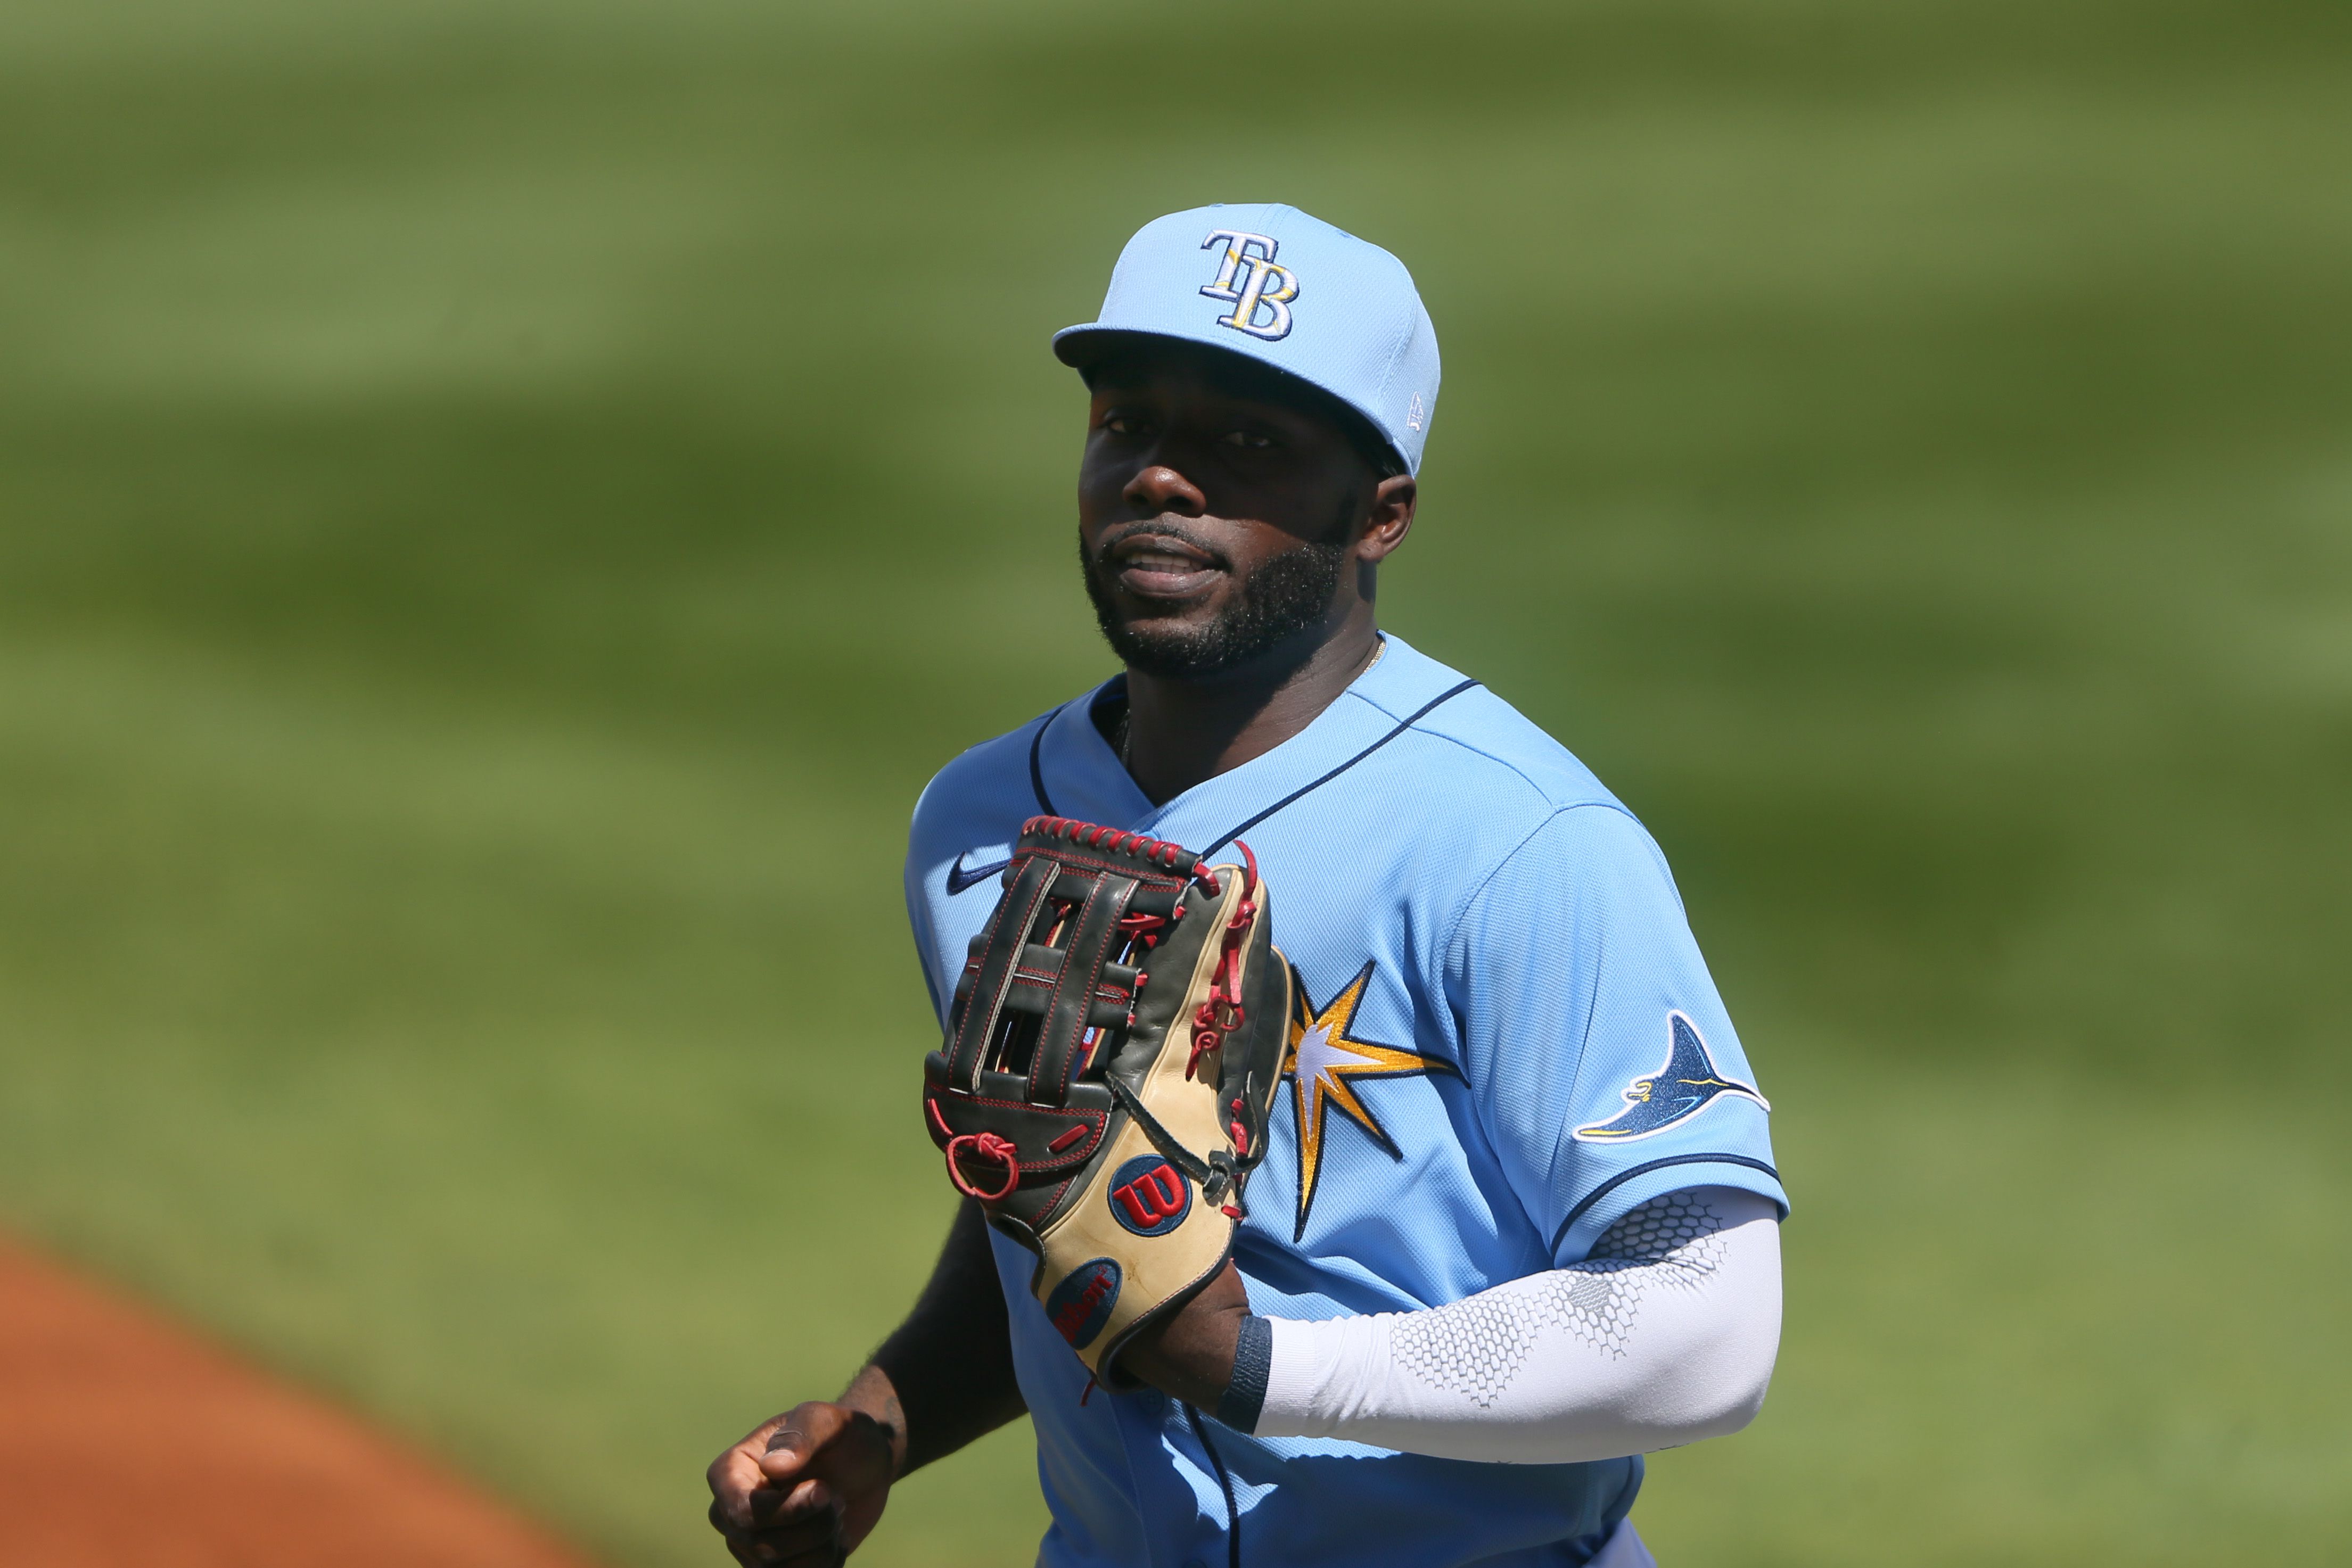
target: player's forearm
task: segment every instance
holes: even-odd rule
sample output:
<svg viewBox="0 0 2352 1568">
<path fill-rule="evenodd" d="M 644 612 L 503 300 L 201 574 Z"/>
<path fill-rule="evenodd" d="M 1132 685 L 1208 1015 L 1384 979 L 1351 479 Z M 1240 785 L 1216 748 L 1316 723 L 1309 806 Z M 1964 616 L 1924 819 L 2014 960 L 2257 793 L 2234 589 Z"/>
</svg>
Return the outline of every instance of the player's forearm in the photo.
<svg viewBox="0 0 2352 1568">
<path fill-rule="evenodd" d="M 909 1468 L 905 1410 L 890 1376 L 878 1365 L 869 1363 L 856 1375 L 835 1403 L 871 1419 L 888 1441 L 892 1476 L 903 1475 Z"/>
<path fill-rule="evenodd" d="M 840 1401 L 864 1412 L 895 1431 L 894 1448 L 900 1475 L 945 1456 L 1021 1416 L 1026 1408 L 1014 1377 L 1006 1311 L 983 1221 L 976 1205 L 967 1200 L 959 1210 L 932 1275 L 906 1321 L 892 1333 Z"/>
<path fill-rule="evenodd" d="M 1637 1211 L 1636 1243 L 1574 1267 L 1511 1282 L 1451 1305 L 1423 1312 L 1307 1322 L 1256 1319 L 1244 1333 L 1240 1372 L 1218 1414 L 1260 1436 L 1331 1437 L 1435 1457 L 1520 1463 L 1597 1460 L 1673 1447 L 1739 1429 L 1761 1404 L 1777 1349 L 1780 1312 L 1778 1226 L 1771 1204 L 1755 1195 L 1712 1189 Z M 1251 1410 L 1253 1341 L 1264 1373 L 1262 1403 Z M 1685 1232 L 1640 1244 L 1638 1231 L 1675 1226 Z"/>
</svg>

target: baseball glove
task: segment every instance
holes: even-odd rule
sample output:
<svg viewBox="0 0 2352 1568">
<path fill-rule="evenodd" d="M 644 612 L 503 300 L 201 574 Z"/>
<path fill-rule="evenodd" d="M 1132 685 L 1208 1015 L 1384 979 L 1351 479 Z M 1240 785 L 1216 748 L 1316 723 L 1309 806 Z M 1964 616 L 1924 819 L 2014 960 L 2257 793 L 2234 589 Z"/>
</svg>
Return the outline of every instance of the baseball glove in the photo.
<svg viewBox="0 0 2352 1568">
<path fill-rule="evenodd" d="M 981 1202 L 990 1222 L 1039 1256 L 1031 1288 L 1054 1324 L 1098 1379 L 1117 1387 L 1116 1356 L 1141 1327 L 1179 1308 L 1222 1269 L 1244 1211 L 1243 1183 L 1262 1156 L 1290 1016 L 1290 967 L 1272 944 L 1267 892 L 1244 845 L 1244 864 L 1211 866 L 1174 843 L 1054 816 L 1027 821 L 1002 879 L 1004 891 L 958 983 L 944 1048 L 926 1060 L 925 1118 L 956 1187 Z"/>
</svg>

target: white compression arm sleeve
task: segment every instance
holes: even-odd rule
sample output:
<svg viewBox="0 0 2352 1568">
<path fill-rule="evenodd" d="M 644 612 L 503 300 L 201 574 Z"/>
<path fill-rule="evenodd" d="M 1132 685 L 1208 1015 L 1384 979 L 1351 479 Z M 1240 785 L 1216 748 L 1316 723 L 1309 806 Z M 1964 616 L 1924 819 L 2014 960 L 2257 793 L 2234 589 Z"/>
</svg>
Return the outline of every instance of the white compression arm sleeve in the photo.
<svg viewBox="0 0 2352 1568">
<path fill-rule="evenodd" d="M 1638 1207 L 1612 1227 L 1587 1259 L 1568 1268 L 1524 1278 L 1436 1309 L 1311 1322 L 1270 1319 L 1271 1342 L 1255 1436 L 1332 1437 L 1407 1452 L 1470 1460 L 1527 1463 L 1594 1460 L 1656 1450 L 1739 1430 L 1761 1406 L 1776 1356 L 1781 1312 L 1777 1211 L 1769 1199 L 1737 1188 L 1712 1187 L 1670 1195 Z"/>
</svg>

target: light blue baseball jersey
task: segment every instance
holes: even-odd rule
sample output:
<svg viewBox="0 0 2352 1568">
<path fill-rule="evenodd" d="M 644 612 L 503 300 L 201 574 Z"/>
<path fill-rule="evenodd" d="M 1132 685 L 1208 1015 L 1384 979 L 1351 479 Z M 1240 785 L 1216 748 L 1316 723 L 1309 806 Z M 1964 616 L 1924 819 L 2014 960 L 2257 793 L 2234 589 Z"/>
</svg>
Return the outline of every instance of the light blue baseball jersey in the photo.
<svg viewBox="0 0 2352 1568">
<path fill-rule="evenodd" d="M 1236 836 L 1255 851 L 1271 894 L 1275 940 L 1298 971 L 1306 1004 L 1234 1253 L 1256 1313 L 1306 1319 L 1432 1307 L 1581 1259 L 1615 1218 L 1661 1193 L 1708 1184 L 1748 1188 L 1787 1207 L 1769 1142 L 1768 1110 L 1695 943 L 1665 863 L 1647 832 L 1580 763 L 1499 698 L 1391 635 L 1377 661 L 1299 736 L 1157 808 L 1140 792 L 1093 721 L 1101 689 L 961 756 L 930 783 L 916 810 L 906 877 L 911 920 L 935 1006 L 943 1001 L 1001 891 L 998 876 L 1023 821 L 1038 812 L 1113 824 L 1228 860 Z M 1643 1473 L 1639 1458 L 1575 1465 L 1486 1465 L 1402 1454 L 1331 1439 L 1251 1438 L 1155 1393 L 1087 1392 L 1088 1374 L 1029 1293 L 1033 1256 L 992 1232 L 1053 1522 L 1039 1558 L 1049 1568 L 1207 1564 L 1241 1562 L 1380 1568 L 1574 1563 L 1631 1506 Z"/>
</svg>

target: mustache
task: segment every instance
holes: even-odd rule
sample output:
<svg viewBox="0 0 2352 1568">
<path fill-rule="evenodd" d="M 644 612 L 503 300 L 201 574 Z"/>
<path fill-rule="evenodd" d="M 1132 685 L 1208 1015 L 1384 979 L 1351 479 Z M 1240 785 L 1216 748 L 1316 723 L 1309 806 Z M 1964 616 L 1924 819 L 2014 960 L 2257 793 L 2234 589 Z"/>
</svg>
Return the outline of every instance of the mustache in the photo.
<svg viewBox="0 0 2352 1568">
<path fill-rule="evenodd" d="M 1174 539 L 1203 554 L 1216 569 L 1231 570 L 1232 563 L 1226 554 L 1201 531 L 1192 528 L 1181 517 L 1167 516 L 1118 526 L 1105 533 L 1089 557 L 1089 566 L 1099 567 L 1107 562 L 1114 550 L 1129 540 L 1145 537 Z"/>
</svg>

